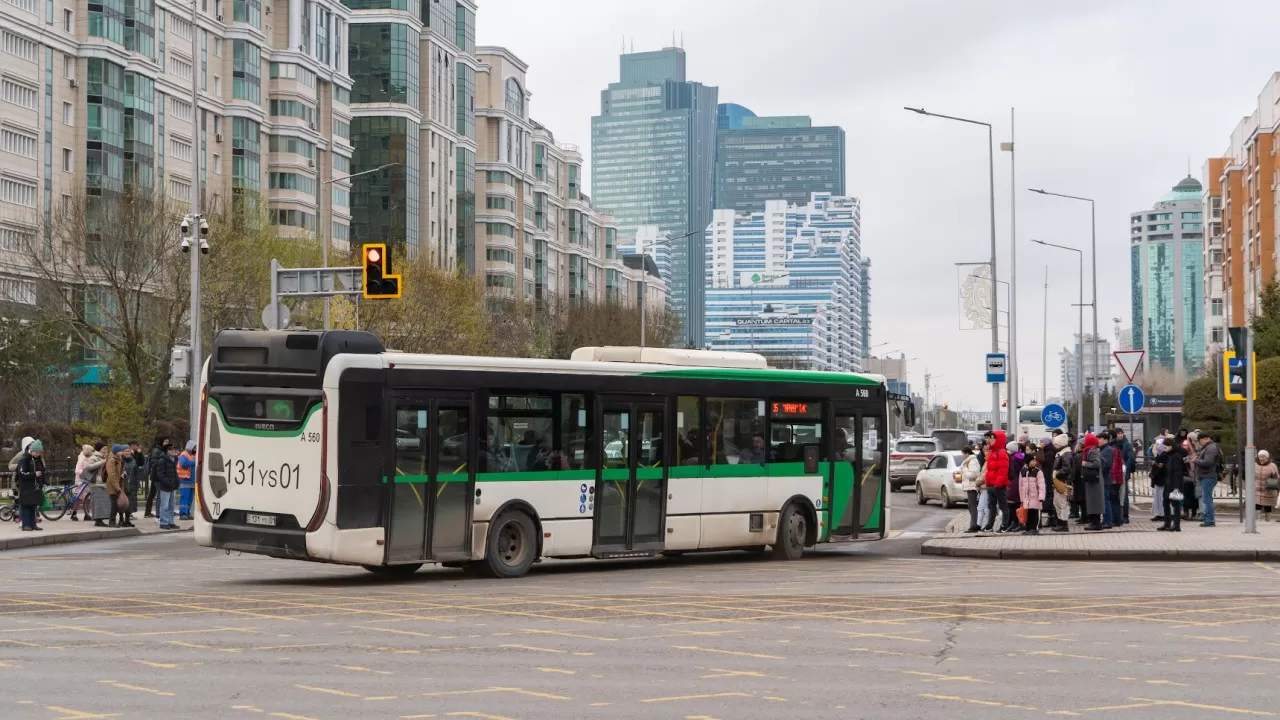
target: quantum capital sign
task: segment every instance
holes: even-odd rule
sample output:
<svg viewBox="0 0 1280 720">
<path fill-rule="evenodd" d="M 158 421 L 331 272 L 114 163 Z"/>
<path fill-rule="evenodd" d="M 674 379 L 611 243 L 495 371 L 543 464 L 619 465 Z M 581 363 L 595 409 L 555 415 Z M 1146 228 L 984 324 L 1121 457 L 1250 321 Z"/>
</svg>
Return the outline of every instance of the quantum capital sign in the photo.
<svg viewBox="0 0 1280 720">
<path fill-rule="evenodd" d="M 782 316 L 761 316 L 752 318 L 738 318 L 733 321 L 736 326 L 808 326 L 813 324 L 814 320 L 812 317 Z"/>
</svg>

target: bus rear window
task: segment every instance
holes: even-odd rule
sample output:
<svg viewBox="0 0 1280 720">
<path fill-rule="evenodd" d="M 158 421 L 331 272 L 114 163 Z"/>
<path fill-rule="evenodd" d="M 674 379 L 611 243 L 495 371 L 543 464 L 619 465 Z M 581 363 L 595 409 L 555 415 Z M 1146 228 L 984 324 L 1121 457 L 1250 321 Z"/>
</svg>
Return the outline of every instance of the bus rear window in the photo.
<svg viewBox="0 0 1280 720">
<path fill-rule="evenodd" d="M 320 398 L 316 397 L 264 393 L 262 394 L 218 394 L 215 398 L 222 410 L 224 418 L 232 424 L 255 423 L 274 423 L 291 424 L 300 422 L 311 405 Z"/>
<path fill-rule="evenodd" d="M 962 430 L 936 430 L 932 432 L 932 437 L 938 441 L 943 450 L 950 451 L 960 450 L 968 443 L 968 437 L 966 432 Z"/>
</svg>

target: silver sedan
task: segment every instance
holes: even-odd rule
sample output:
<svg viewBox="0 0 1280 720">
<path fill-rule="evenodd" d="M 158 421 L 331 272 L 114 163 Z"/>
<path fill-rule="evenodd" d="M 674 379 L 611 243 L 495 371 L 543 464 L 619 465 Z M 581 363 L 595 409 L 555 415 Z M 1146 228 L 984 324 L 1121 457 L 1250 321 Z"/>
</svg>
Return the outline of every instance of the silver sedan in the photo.
<svg viewBox="0 0 1280 720">
<path fill-rule="evenodd" d="M 915 485 L 918 504 L 925 505 L 931 499 L 938 499 L 944 508 L 951 509 L 956 502 L 966 502 L 966 495 L 962 488 L 962 477 L 960 469 L 964 457 L 962 452 L 949 451 L 936 454 L 923 469 L 918 472 Z"/>
</svg>

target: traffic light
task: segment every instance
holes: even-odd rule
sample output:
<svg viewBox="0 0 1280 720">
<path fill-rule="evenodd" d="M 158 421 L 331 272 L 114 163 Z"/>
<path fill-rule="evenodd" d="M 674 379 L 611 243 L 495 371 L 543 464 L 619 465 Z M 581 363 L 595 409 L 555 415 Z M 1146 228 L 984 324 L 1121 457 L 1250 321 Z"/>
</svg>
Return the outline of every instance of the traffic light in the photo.
<svg viewBox="0 0 1280 720">
<path fill-rule="evenodd" d="M 1256 397 L 1256 377 L 1252 371 L 1250 359 L 1238 357 L 1236 351 L 1223 351 L 1223 398 L 1228 401 L 1242 402 L 1248 399 L 1248 387 L 1251 382 L 1254 396 Z"/>
<path fill-rule="evenodd" d="M 401 297 L 401 277 L 391 273 L 391 257 L 387 252 L 385 244 L 364 244 L 362 250 L 364 271 L 363 286 L 363 297 L 367 299 L 395 299 Z"/>
</svg>

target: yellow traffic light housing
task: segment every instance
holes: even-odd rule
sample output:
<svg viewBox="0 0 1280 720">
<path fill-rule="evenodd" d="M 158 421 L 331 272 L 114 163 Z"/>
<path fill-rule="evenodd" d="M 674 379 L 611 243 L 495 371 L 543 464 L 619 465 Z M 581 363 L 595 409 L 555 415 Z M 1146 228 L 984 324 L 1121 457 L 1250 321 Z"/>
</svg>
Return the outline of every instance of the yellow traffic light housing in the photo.
<svg viewBox="0 0 1280 720">
<path fill-rule="evenodd" d="M 401 297 L 401 276 L 392 274 L 391 258 L 385 244 L 364 244 L 362 248 L 364 274 L 363 279 L 363 297 L 367 299 L 397 299 Z"/>
<path fill-rule="evenodd" d="M 1248 398 L 1248 385 L 1252 384 L 1252 394 L 1256 399 L 1256 376 L 1253 365 L 1256 361 L 1256 354 L 1247 360 L 1231 350 L 1227 350 L 1223 352 L 1222 369 L 1222 387 L 1223 399 L 1234 402 L 1245 402 Z"/>
</svg>

